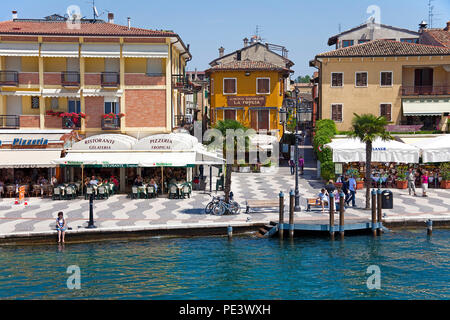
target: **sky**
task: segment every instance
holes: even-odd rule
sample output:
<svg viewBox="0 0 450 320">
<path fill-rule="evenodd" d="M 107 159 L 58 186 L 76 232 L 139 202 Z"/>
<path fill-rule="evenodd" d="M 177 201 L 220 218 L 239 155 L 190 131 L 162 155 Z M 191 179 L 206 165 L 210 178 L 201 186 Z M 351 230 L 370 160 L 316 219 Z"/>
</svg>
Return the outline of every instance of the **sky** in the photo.
<svg viewBox="0 0 450 320">
<path fill-rule="evenodd" d="M 339 24 L 343 32 L 365 22 L 371 16 L 367 11 L 369 7 L 374 5 L 379 7 L 381 23 L 416 31 L 421 20 L 428 21 L 428 0 L 259 0 L 189 0 L 156 1 L 152 0 L 95 0 L 100 19 L 107 20 L 107 12 L 115 13 L 115 23 L 127 25 L 127 17 L 131 17 L 132 26 L 141 28 L 171 30 L 179 34 L 185 44 L 189 44 L 193 59 L 188 63 L 187 70 L 204 70 L 208 68 L 211 61 L 218 57 L 218 48 L 223 46 L 226 54 L 243 47 L 243 39 L 254 35 L 258 25 L 263 42 L 284 45 L 289 51 L 289 59 L 295 63 L 293 78 L 306 74 L 310 75 L 316 70 L 309 67 L 309 63 L 317 54 L 333 50 L 327 43 L 330 37 L 339 33 Z M 16 0 L 14 1 L 2 1 L 0 5 L 0 21 L 11 20 L 11 10 L 17 10 L 20 18 L 40 18 L 54 13 L 65 14 L 69 5 L 76 5 L 80 7 L 82 15 L 92 19 L 92 0 Z M 432 0 L 435 14 L 433 24 L 434 28 L 443 28 L 450 19 L 450 0 Z"/>
</svg>

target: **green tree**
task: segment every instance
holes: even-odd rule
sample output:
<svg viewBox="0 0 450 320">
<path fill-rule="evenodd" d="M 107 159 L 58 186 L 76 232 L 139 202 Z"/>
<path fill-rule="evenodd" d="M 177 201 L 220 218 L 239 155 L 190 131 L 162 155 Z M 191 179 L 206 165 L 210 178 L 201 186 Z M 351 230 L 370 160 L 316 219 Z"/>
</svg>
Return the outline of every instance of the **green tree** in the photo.
<svg viewBox="0 0 450 320">
<path fill-rule="evenodd" d="M 311 77 L 312 76 L 307 75 L 305 76 L 300 76 L 294 81 L 297 83 L 310 83 Z"/>
<path fill-rule="evenodd" d="M 223 142 L 223 151 L 224 159 L 227 159 L 227 149 L 226 138 L 227 130 L 236 130 L 241 129 L 245 132 L 249 129 L 237 121 L 226 119 L 228 120 L 218 121 L 214 128 L 220 131 L 224 137 Z M 229 200 L 229 197 L 231 189 L 231 184 L 232 168 L 234 163 L 226 163 L 225 182 L 224 190 L 225 194 L 225 200 L 228 204 Z M 236 157 L 237 150 L 236 145 L 237 147 L 237 140 L 235 137 L 234 142 L 234 152 Z M 248 149 L 249 144 L 249 140 L 247 137 L 245 140 L 245 148 Z"/>
<path fill-rule="evenodd" d="M 349 135 L 350 137 L 359 138 L 362 142 L 366 144 L 366 170 L 365 174 L 366 196 L 366 209 L 370 209 L 370 197 L 371 179 L 372 157 L 373 143 L 376 139 L 380 138 L 385 141 L 392 140 L 392 136 L 385 130 L 388 123 L 385 117 L 377 117 L 371 114 L 367 114 L 359 115 L 355 113 L 352 122 L 352 130 Z"/>
</svg>

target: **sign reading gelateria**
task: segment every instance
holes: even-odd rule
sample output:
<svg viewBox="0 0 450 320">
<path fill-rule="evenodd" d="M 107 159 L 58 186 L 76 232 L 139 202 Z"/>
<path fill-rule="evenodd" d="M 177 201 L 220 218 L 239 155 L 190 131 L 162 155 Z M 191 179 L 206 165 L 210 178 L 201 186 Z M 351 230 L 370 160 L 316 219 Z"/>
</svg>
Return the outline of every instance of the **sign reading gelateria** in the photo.
<svg viewBox="0 0 450 320">
<path fill-rule="evenodd" d="M 232 107 L 245 106 L 257 106 L 262 107 L 266 106 L 266 96 L 228 96 L 227 98 L 227 102 L 228 106 Z"/>
</svg>

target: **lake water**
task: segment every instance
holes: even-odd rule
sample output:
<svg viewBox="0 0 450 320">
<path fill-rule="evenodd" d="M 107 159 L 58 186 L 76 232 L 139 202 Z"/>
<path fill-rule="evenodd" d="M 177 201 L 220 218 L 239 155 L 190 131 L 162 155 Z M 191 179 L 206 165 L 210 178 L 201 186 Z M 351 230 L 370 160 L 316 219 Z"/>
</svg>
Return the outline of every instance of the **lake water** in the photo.
<svg viewBox="0 0 450 320">
<path fill-rule="evenodd" d="M 432 238 L 427 238 L 425 229 L 417 230 L 397 230 L 376 239 L 365 235 L 348 237 L 343 241 L 332 242 L 326 238 L 300 238 L 293 241 L 273 239 L 257 239 L 250 237 L 236 237 L 231 241 L 221 237 L 165 239 L 152 239 L 128 242 L 124 241 L 66 245 L 62 248 L 57 246 L 36 246 L 0 247 L 0 299 L 213 299 L 285 299 L 289 300 L 306 299 L 450 299 L 450 229 L 435 229 Z M 79 266 L 81 273 L 81 290 L 71 290 L 67 289 L 67 268 L 72 265 Z M 366 268 L 375 264 L 381 269 L 381 290 L 369 290 L 366 283 L 369 276 Z"/>
</svg>

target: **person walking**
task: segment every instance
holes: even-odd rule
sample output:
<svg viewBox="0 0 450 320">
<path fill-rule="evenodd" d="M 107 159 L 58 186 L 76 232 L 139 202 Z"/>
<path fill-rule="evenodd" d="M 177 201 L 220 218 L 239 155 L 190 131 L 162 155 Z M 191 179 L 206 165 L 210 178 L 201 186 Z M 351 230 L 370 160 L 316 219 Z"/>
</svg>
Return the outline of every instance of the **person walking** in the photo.
<svg viewBox="0 0 450 320">
<path fill-rule="evenodd" d="M 426 172 L 422 175 L 422 183 L 423 197 L 429 197 L 427 196 L 428 186 L 428 181 L 429 177 L 428 175 L 428 171 L 424 171 Z"/>
<path fill-rule="evenodd" d="M 300 157 L 299 162 L 299 167 L 301 170 L 301 175 L 305 174 L 304 173 L 304 165 L 305 161 L 303 157 Z"/>
<path fill-rule="evenodd" d="M 410 196 L 413 191 L 415 197 L 416 195 L 417 197 L 415 183 L 416 177 L 413 171 L 413 169 L 409 169 L 409 171 L 407 176 L 408 186 L 409 194 Z"/>
<path fill-rule="evenodd" d="M 289 162 L 290 169 L 291 175 L 294 175 L 295 173 L 295 163 L 293 159 L 292 158 Z"/>
<path fill-rule="evenodd" d="M 349 180 L 348 176 L 343 176 L 342 181 L 342 190 L 345 195 L 345 202 L 347 203 L 348 200 L 350 196 L 349 191 Z"/>
<path fill-rule="evenodd" d="M 355 207 L 356 207 L 356 192 L 357 184 L 355 179 L 353 175 L 349 180 L 349 188 L 350 196 L 348 200 L 347 201 L 347 206 L 349 205 L 350 199 L 352 202 L 352 206 Z"/>
<path fill-rule="evenodd" d="M 56 225 L 58 233 L 58 243 L 61 243 L 61 239 L 63 244 L 65 241 L 65 235 L 67 228 L 67 222 L 64 218 L 64 216 L 63 212 L 59 212 L 58 214 L 58 218 L 56 220 Z"/>
</svg>

